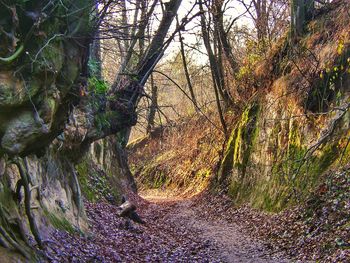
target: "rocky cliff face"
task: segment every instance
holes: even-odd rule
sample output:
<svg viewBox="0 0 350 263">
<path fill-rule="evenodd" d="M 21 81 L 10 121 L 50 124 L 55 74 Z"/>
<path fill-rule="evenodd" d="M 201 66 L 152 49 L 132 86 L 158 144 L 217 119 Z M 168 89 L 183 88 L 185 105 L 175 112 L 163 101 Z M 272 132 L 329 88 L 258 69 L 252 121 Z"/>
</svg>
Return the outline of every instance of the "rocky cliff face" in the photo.
<svg viewBox="0 0 350 263">
<path fill-rule="evenodd" d="M 28 259 L 36 256 L 31 247 L 44 245 L 51 226 L 73 231 L 76 226 L 86 230 L 80 188 L 78 182 L 78 176 L 66 153 L 62 151 L 63 137 L 50 144 L 65 128 L 72 106 L 79 101 L 79 90 L 82 82 L 81 73 L 85 71 L 87 38 L 90 30 L 90 9 L 93 1 L 75 1 L 73 6 L 70 1 L 62 1 L 58 4 L 51 1 L 2 1 L 0 9 L 0 25 L 2 29 L 0 35 L 0 217 L 0 245 L 9 251 L 15 250 Z"/>
<path fill-rule="evenodd" d="M 349 17 L 346 11 L 349 7 L 341 7 L 320 15 L 307 26 L 309 33 L 296 43 L 291 43 L 285 38 L 275 48 L 264 63 L 259 66 L 256 73 L 260 96 L 249 103 L 232 131 L 219 173 L 219 181 L 229 183 L 229 192 L 236 203 L 248 202 L 257 207 L 272 211 L 277 211 L 302 200 L 320 183 L 320 176 L 331 167 L 345 165 L 349 160 L 350 114 L 349 110 L 350 82 L 349 72 L 350 64 L 350 37 L 348 29 Z"/>
<path fill-rule="evenodd" d="M 50 238 L 51 233 L 55 228 L 71 232 L 79 231 L 89 231 L 84 210 L 83 197 L 92 202 L 103 199 L 115 204 L 120 202 L 122 195 L 128 195 L 136 190 L 133 179 L 129 171 L 124 151 L 116 146 L 115 139 L 110 138 L 93 144 L 77 166 L 68 158 L 63 149 L 62 142 L 55 140 L 45 151 L 44 155 L 39 158 L 33 155 L 21 158 L 21 165 L 4 157 L 0 158 L 0 214 L 1 218 L 0 225 L 0 244 L 9 250 L 1 254 L 10 256 L 9 252 L 13 249 L 27 258 L 35 258 L 32 247 L 38 245 L 38 241 L 33 233 L 32 224 L 34 224 L 41 242 L 45 244 Z M 29 200 L 26 194 L 26 187 L 23 181 L 23 170 L 27 177 L 30 195 Z M 26 209 L 29 204 L 29 213 Z"/>
<path fill-rule="evenodd" d="M 82 197 L 100 196 L 116 203 L 123 193 L 121 189 L 128 191 L 134 191 L 133 181 L 122 150 L 115 147 L 116 141 L 112 139 L 96 142 L 90 147 L 91 140 L 83 144 L 88 132 L 95 125 L 92 114 L 79 110 L 79 106 L 84 107 L 90 102 L 86 97 L 88 48 L 91 36 L 93 20 L 91 13 L 94 1 L 79 0 L 75 1 L 25 1 L 21 0 L 0 2 L 0 166 L 0 246 L 7 249 L 0 258 L 0 262 L 14 260 L 10 251 L 14 250 L 28 260 L 34 260 L 38 255 L 33 248 L 45 246 L 48 238 L 53 227 L 70 231 L 86 231 L 87 226 Z M 108 185 L 108 189 L 101 189 L 101 179 L 103 184 Z M 95 180 L 96 185 L 90 185 L 91 179 Z M 97 188 L 96 193 L 90 190 Z"/>
<path fill-rule="evenodd" d="M 2 4 L 1 11 L 1 25 L 3 29 L 0 44 L 0 138 L 0 153 L 11 155 L 24 155 L 36 151 L 45 146 L 63 130 L 69 108 L 78 96 L 78 84 L 80 74 L 83 70 L 86 51 L 87 36 L 89 29 L 89 13 L 86 8 L 90 2 L 78 1 L 77 5 L 71 6 L 67 9 L 54 7 L 46 1 L 16 1 L 10 5 Z M 67 17 L 65 21 L 60 20 L 56 17 Z M 70 11 L 77 14 L 68 16 Z M 79 21 L 75 18 L 79 17 Z"/>
<path fill-rule="evenodd" d="M 113 204 L 117 204 L 121 203 L 122 197 L 127 197 L 134 194 L 137 189 L 132 175 L 130 171 L 125 150 L 121 146 L 115 137 L 110 137 L 105 139 L 94 142 L 91 146 L 88 153 L 82 161 L 77 165 L 77 169 L 82 190 L 86 198 L 90 201 L 104 200 Z"/>
</svg>

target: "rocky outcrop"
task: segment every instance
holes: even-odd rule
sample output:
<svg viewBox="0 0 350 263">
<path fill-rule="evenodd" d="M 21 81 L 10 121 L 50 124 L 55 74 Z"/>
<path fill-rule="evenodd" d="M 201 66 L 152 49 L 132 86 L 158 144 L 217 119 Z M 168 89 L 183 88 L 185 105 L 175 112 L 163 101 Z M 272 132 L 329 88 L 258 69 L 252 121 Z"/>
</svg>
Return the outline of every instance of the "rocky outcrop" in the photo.
<svg viewBox="0 0 350 263">
<path fill-rule="evenodd" d="M 271 211 L 278 211 L 290 205 L 303 201 L 320 182 L 321 175 L 331 167 L 345 165 L 350 157 L 349 137 L 350 133 L 350 100 L 350 37 L 348 29 L 349 17 L 345 11 L 349 8 L 342 5 L 309 23 L 309 33 L 297 43 L 290 43 L 288 39 L 283 39 L 256 71 L 256 78 L 261 88 L 259 96 L 247 105 L 233 129 L 227 145 L 221 165 L 218 180 L 227 183 L 229 194 L 237 204 L 247 202 L 256 207 Z M 334 32 L 328 35 L 324 32 Z"/>
<path fill-rule="evenodd" d="M 59 153 L 54 147 L 50 147 L 45 156 L 40 159 L 32 155 L 22 159 L 21 164 L 1 158 L 0 199 L 1 214 L 2 218 L 0 227 L 2 231 L 1 236 L 2 245 L 8 248 L 16 250 L 24 256 L 28 258 L 35 257 L 30 248 L 33 244 L 41 245 L 45 245 L 48 238 L 53 227 L 59 228 L 71 231 L 75 229 L 87 230 L 80 189 L 76 173 L 73 166 L 63 157 Z M 27 177 L 27 183 L 23 179 L 23 172 Z"/>
<path fill-rule="evenodd" d="M 134 195 L 137 190 L 135 182 L 129 168 L 126 152 L 121 146 L 116 137 L 112 136 L 108 138 L 94 142 L 83 160 L 77 165 L 77 169 L 82 190 L 86 198 L 91 201 L 103 200 L 115 204 L 121 204 L 123 195 L 124 197 Z"/>
<path fill-rule="evenodd" d="M 3 164 L 2 181 L 2 193 L 8 193 L 9 202 L 1 201 L 1 205 L 5 207 L 12 204 L 14 210 L 6 218 L 16 218 L 21 221 L 23 226 L 28 225 L 39 229 L 39 233 L 45 233 L 43 226 L 51 224 L 45 219 L 51 219 L 52 223 L 69 226 L 73 224 L 84 227 L 83 212 L 77 175 L 67 156 L 61 153 L 59 147 L 62 142 L 58 141 L 47 149 L 53 139 L 64 130 L 70 109 L 79 99 L 80 78 L 85 66 L 86 50 L 90 16 L 89 7 L 93 1 L 78 1 L 73 5 L 65 1 L 60 2 L 67 7 L 61 9 L 47 1 L 14 1 L 11 5 L 1 4 L 1 22 L 2 32 L 0 44 L 0 118 L 0 157 Z M 36 207 L 24 213 L 20 201 L 29 203 L 31 207 Z M 18 165 L 13 164 L 14 159 L 18 159 L 23 165 L 24 173 L 21 177 Z M 5 246 L 13 247 L 12 243 L 20 242 L 16 237 L 11 241 L 5 239 Z M 5 35 L 5 32 L 13 32 L 17 39 L 10 45 L 11 35 Z M 33 189 L 28 193 L 22 193 L 26 188 Z M 10 235 L 14 230 L 10 228 L 6 230 Z M 23 176 L 28 177 L 28 182 L 23 182 Z M 56 17 L 67 17 L 61 21 Z M 3 221 L 1 225 L 5 228 L 6 222 Z M 32 218 L 27 222 L 26 216 Z M 11 56 L 12 50 L 16 50 Z"/>
<path fill-rule="evenodd" d="M 87 47 L 90 28 L 90 12 L 88 7 L 93 1 L 76 1 L 74 5 L 67 1 L 60 1 L 60 7 L 50 1 L 35 1 L 3 1 L 0 6 L 0 118 L 0 245 L 8 249 L 7 251 L 15 250 L 28 260 L 34 260 L 38 255 L 32 248 L 44 246 L 52 226 L 72 231 L 77 227 L 86 229 L 80 189 L 75 169 L 66 155 L 62 153 L 59 140 L 51 144 L 54 138 L 63 132 L 71 108 L 79 99 L 79 89 L 82 82 L 81 75 L 86 64 Z"/>
<path fill-rule="evenodd" d="M 10 6 L 2 4 L 1 11 L 3 34 L 0 43 L 0 66 L 0 153 L 11 155 L 25 155 L 35 152 L 48 145 L 52 139 L 63 131 L 69 107 L 78 97 L 78 86 L 79 78 L 84 66 L 82 59 L 86 56 L 86 51 L 88 23 L 72 22 L 78 14 L 80 20 L 87 22 L 89 18 L 89 12 L 84 11 L 87 3 L 80 3 L 67 9 L 55 8 L 50 5 L 45 5 L 45 1 L 33 1 L 29 4 L 25 1 L 19 1 Z M 16 39 L 12 46 L 8 44 L 11 39 L 11 34 L 5 35 L 5 32 L 12 32 L 16 35 Z M 67 20 L 61 21 L 56 21 L 56 17 L 67 16 Z M 34 18 L 28 17 L 31 13 L 38 15 Z M 18 50 L 11 56 L 10 50 Z M 71 12 L 77 15 L 66 16 Z M 12 59 L 4 59 L 8 56 Z"/>
<path fill-rule="evenodd" d="M 56 140 L 48 147 L 40 158 L 34 155 L 21 158 L 20 165 L 15 161 L 4 156 L 0 159 L 0 214 L 1 218 L 0 225 L 0 245 L 10 250 L 14 250 L 20 253 L 17 258 L 21 255 L 28 259 L 39 260 L 33 248 L 40 243 L 44 246 L 49 244 L 51 232 L 56 228 L 70 232 L 88 231 L 88 227 L 83 202 L 84 198 L 92 202 L 103 199 L 114 204 L 121 203 L 122 196 L 127 196 L 134 193 L 136 189 L 133 179 L 128 167 L 126 157 L 124 152 L 114 138 L 94 142 L 76 167 L 69 157 L 72 153 L 67 154 L 67 148 L 62 140 Z M 28 183 L 24 184 L 22 171 L 27 175 Z M 26 195 L 26 184 L 29 188 L 29 199 Z M 36 229 L 33 234 L 33 224 Z M 28 216 L 28 203 L 30 216 Z M 38 235 L 39 240 L 34 236 Z"/>
</svg>

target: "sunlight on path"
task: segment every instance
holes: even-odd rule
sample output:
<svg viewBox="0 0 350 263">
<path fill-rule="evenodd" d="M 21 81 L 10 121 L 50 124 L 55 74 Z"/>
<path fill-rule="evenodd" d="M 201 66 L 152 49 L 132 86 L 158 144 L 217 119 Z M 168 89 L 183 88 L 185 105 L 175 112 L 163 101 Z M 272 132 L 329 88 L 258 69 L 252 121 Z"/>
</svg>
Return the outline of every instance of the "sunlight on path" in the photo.
<svg viewBox="0 0 350 263">
<path fill-rule="evenodd" d="M 139 195 L 144 199 L 152 203 L 174 202 L 178 201 L 182 201 L 188 199 L 187 197 L 184 197 L 177 194 L 176 192 L 168 190 L 150 189 L 149 190 L 145 190 L 140 192 Z"/>
<path fill-rule="evenodd" d="M 159 213 L 162 222 L 165 222 L 175 228 L 186 232 L 189 236 L 197 235 L 197 238 L 214 245 L 218 250 L 220 254 L 225 260 L 225 262 L 289 262 L 288 260 L 284 260 L 282 256 L 278 254 L 271 255 L 271 251 L 266 248 L 264 244 L 252 238 L 245 234 L 238 224 L 232 223 L 222 220 L 214 220 L 198 216 L 194 201 L 190 198 L 175 196 L 172 192 L 152 190 L 141 192 L 142 197 L 151 203 L 148 209 L 154 213 Z"/>
</svg>

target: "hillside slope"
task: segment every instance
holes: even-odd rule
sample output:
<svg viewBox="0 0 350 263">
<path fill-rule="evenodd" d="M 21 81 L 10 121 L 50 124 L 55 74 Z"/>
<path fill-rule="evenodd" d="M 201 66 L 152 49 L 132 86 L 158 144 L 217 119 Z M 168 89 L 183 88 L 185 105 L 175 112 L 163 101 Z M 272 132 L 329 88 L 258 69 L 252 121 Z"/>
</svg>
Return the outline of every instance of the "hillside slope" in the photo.
<svg viewBox="0 0 350 263">
<path fill-rule="evenodd" d="M 207 188 L 216 171 L 219 158 L 219 154 L 222 150 L 223 134 L 210 124 L 206 122 L 204 117 L 187 119 L 175 126 L 162 129 L 160 128 L 148 136 L 143 137 L 129 143 L 127 149 L 129 156 L 130 169 L 132 170 L 141 192 L 148 189 L 159 189 L 168 190 L 169 194 L 174 195 L 183 195 L 190 196 L 200 192 Z"/>
</svg>

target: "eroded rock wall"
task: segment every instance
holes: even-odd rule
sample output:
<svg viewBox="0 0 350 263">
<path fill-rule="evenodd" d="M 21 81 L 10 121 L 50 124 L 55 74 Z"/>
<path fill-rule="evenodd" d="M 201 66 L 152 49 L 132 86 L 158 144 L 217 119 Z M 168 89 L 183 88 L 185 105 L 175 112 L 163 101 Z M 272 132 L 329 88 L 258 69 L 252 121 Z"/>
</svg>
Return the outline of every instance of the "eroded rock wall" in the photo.
<svg viewBox="0 0 350 263">
<path fill-rule="evenodd" d="M 79 90 L 82 86 L 86 63 L 88 40 L 91 29 L 90 11 L 92 6 L 92 1 L 50 1 L 5 1 L 0 3 L 0 77 L 0 215 L 0 245 L 9 251 L 14 250 L 18 252 L 28 260 L 36 257 L 33 247 L 45 245 L 51 226 L 73 231 L 75 227 L 86 228 L 77 175 L 70 161 L 59 149 L 60 142 L 51 143 L 65 128 L 71 108 L 79 101 Z"/>
<path fill-rule="evenodd" d="M 350 134 L 350 37 L 348 29 L 349 17 L 346 13 L 349 3 L 344 3 L 332 10 L 322 14 L 309 24 L 307 34 L 296 43 L 291 43 L 288 38 L 282 39 L 265 61 L 257 69 L 256 75 L 260 88 L 260 94 L 248 104 L 233 129 L 226 148 L 219 173 L 218 182 L 227 182 L 229 194 L 237 204 L 247 202 L 256 207 L 271 211 L 278 211 L 288 206 L 302 201 L 321 183 L 320 179 L 322 174 L 332 167 L 344 166 L 349 162 L 350 156 L 349 138 Z"/>
<path fill-rule="evenodd" d="M 0 41 L 0 153 L 5 153 L 9 155 L 24 155 L 37 151 L 46 146 L 63 130 L 69 108 L 78 97 L 79 77 L 83 70 L 90 22 L 89 11 L 92 1 L 80 1 L 73 5 L 68 1 L 53 4 L 48 1 L 16 1 L 7 4 L 2 2 L 0 11 L 2 31 Z M 63 20 L 57 19 L 59 17 L 67 17 Z"/>
<path fill-rule="evenodd" d="M 79 177 L 81 183 L 82 191 L 90 201 L 103 200 L 116 204 L 120 203 L 123 196 L 127 198 L 135 194 L 137 190 L 135 182 L 129 168 L 127 154 L 115 136 L 111 136 L 102 140 L 97 141 L 92 144 L 87 155 L 77 166 Z"/>
</svg>

